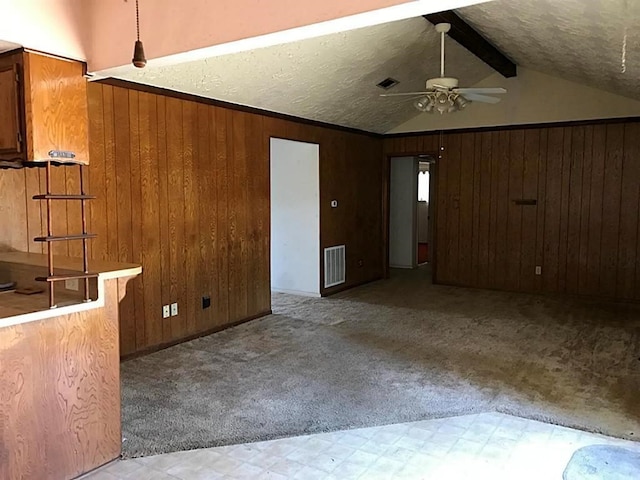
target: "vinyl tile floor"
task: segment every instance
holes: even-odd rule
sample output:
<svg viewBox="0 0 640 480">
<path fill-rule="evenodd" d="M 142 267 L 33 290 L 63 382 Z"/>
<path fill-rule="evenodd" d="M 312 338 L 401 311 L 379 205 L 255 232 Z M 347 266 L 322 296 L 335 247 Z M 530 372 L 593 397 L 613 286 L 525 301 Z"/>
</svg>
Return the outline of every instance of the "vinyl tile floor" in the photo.
<svg viewBox="0 0 640 480">
<path fill-rule="evenodd" d="M 86 476 L 82 480 L 132 480 L 297 479 L 408 479 L 451 480 L 465 479 L 484 480 L 561 480 L 563 472 L 574 451 L 583 446 L 598 444 L 618 445 L 640 452 L 640 443 L 632 442 L 497 413 L 484 413 L 454 417 L 341 431 L 159 455 L 114 462 Z"/>
</svg>

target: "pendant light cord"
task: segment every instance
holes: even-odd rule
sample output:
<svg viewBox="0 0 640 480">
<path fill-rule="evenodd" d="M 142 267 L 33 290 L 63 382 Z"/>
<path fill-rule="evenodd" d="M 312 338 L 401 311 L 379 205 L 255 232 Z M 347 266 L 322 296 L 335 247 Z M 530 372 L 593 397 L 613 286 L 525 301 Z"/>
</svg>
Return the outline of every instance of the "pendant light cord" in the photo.
<svg viewBox="0 0 640 480">
<path fill-rule="evenodd" d="M 138 42 L 140 39 L 140 34 L 139 15 L 139 11 L 138 0 L 136 0 L 135 7 L 136 5 L 136 22 L 137 38 Z"/>
</svg>

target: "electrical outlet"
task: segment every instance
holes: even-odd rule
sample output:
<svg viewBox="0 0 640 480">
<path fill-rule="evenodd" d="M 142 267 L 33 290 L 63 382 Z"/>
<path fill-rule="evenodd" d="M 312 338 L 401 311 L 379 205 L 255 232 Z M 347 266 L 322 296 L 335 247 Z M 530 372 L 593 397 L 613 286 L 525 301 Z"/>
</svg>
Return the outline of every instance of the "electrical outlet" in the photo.
<svg viewBox="0 0 640 480">
<path fill-rule="evenodd" d="M 177 302 L 171 304 L 171 316 L 177 316 L 178 314 L 178 304 Z"/>
<path fill-rule="evenodd" d="M 79 280 L 77 279 L 67 279 L 69 280 L 65 280 L 65 289 L 69 290 L 78 291 L 79 291 Z"/>
<path fill-rule="evenodd" d="M 536 266 L 535 269 L 535 275 L 541 275 L 542 273 L 542 267 L 540 266 Z"/>
<path fill-rule="evenodd" d="M 162 309 L 162 312 L 163 318 L 169 318 L 170 316 L 170 306 L 168 305 L 164 305 Z"/>
</svg>

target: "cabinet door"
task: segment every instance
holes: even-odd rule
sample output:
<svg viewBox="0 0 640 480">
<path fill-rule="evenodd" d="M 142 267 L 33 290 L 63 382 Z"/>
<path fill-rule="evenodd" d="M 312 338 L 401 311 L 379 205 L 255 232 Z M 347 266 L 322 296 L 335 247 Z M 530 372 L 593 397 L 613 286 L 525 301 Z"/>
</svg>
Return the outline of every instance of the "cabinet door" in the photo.
<svg viewBox="0 0 640 480">
<path fill-rule="evenodd" d="M 21 141 L 19 111 L 19 89 L 17 64 L 0 67 L 0 153 L 7 154 L 15 153 L 17 154 L 21 152 Z"/>
</svg>

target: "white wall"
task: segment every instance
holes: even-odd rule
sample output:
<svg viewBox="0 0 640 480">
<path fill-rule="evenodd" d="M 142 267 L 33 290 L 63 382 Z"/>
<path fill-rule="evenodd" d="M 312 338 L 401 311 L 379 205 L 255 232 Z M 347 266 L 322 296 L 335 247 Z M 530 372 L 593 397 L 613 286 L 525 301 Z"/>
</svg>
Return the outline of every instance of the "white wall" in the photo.
<svg viewBox="0 0 640 480">
<path fill-rule="evenodd" d="M 276 291 L 315 296 L 320 296 L 320 235 L 319 202 L 319 145 L 272 138 L 270 146 L 271 224 L 271 289 Z"/>
<path fill-rule="evenodd" d="M 494 105 L 479 103 L 471 103 L 464 111 L 443 115 L 417 112 L 415 117 L 393 129 L 389 133 L 396 133 L 508 125 L 515 125 L 636 116 L 640 111 L 640 102 L 638 101 L 524 68 L 518 66 L 518 76 L 507 79 L 496 73 L 479 82 L 475 87 L 504 87 L 509 91 L 501 97 L 501 102 Z"/>
<path fill-rule="evenodd" d="M 413 157 L 399 157 L 391 159 L 390 164 L 391 168 L 390 177 L 390 199 L 389 266 L 397 268 L 413 268 L 416 264 L 416 229 L 417 189 L 417 159 Z"/>
</svg>

